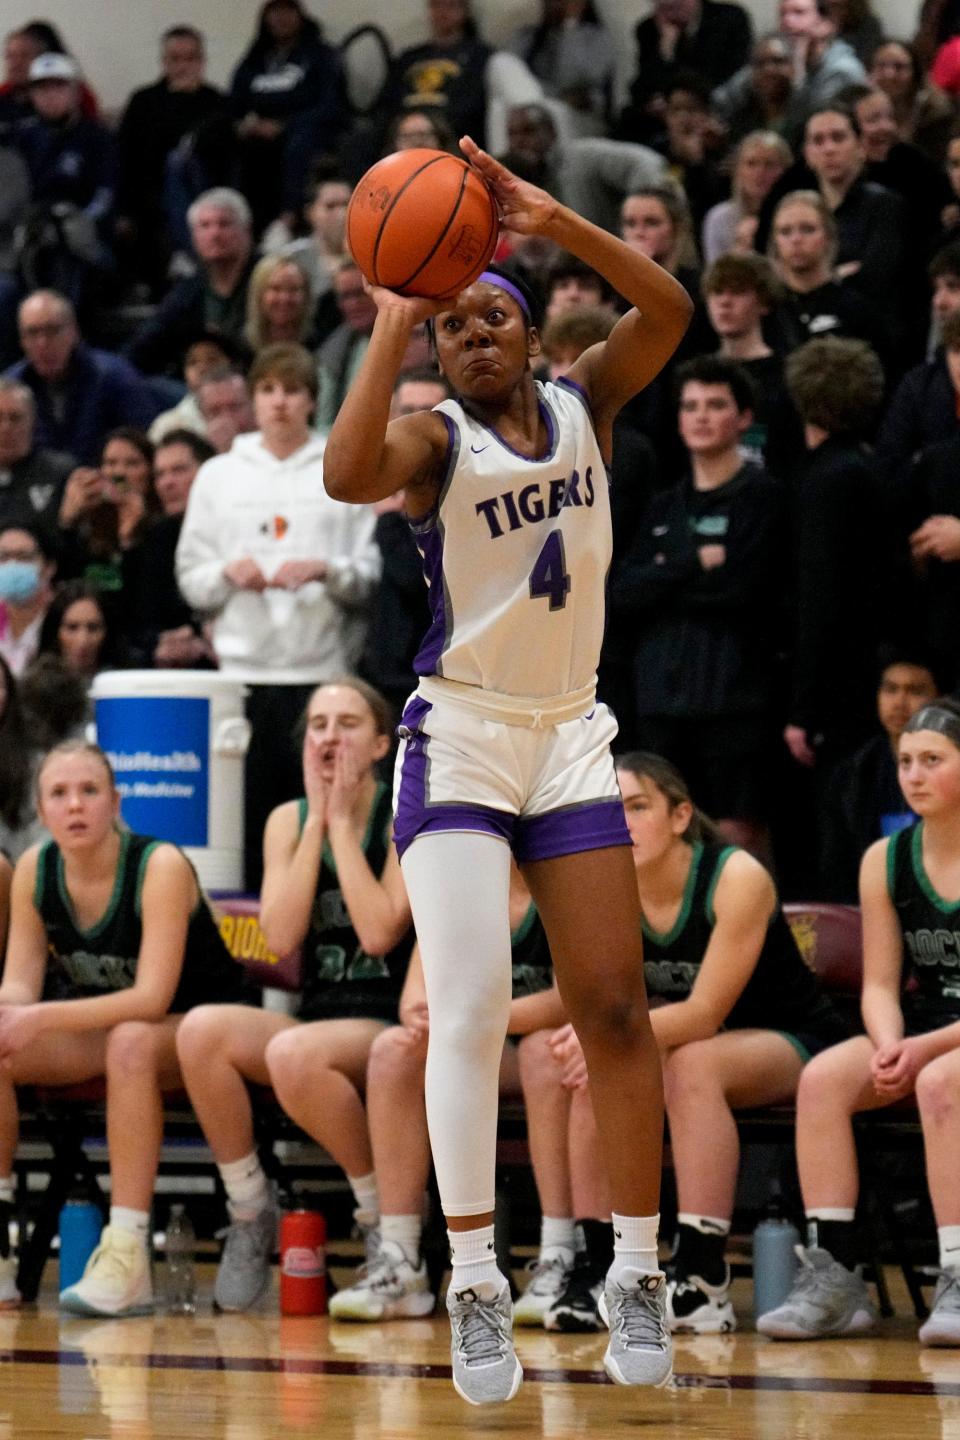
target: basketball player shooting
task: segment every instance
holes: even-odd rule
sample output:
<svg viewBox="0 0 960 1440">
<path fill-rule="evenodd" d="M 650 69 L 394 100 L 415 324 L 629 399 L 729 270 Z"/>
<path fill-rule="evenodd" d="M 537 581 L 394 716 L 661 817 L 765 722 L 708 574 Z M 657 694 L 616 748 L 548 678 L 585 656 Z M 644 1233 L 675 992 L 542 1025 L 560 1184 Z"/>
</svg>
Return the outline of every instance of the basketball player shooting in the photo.
<svg viewBox="0 0 960 1440">
<path fill-rule="evenodd" d="M 324 459 L 325 489 L 343 502 L 372 503 L 402 488 L 429 589 L 432 621 L 415 664 L 420 681 L 402 716 L 395 784 L 395 836 L 422 952 L 430 1019 L 426 1098 L 431 1143 L 454 1265 L 448 1294 L 454 1385 L 463 1398 L 477 1405 L 512 1399 L 523 1377 L 513 1346 L 510 1290 L 495 1261 L 493 1227 L 498 1075 L 511 993 L 508 899 L 511 848 L 523 871 L 547 931 L 561 992 L 585 1054 L 614 1204 L 615 1253 L 600 1311 L 611 1327 L 604 1368 L 620 1384 L 665 1385 L 673 1373 L 657 1244 L 663 1113 L 660 1063 L 646 1011 L 636 880 L 611 753 L 617 723 L 594 696 L 612 540 L 607 480 L 614 417 L 625 402 L 654 378 L 673 354 L 692 315 L 690 297 L 664 269 L 510 172 L 465 137 L 460 148 L 496 198 L 502 222 L 517 233 L 544 235 L 597 270 L 632 306 L 603 343 L 588 349 L 558 384 L 536 382 L 531 368 L 541 350 L 536 301 L 519 278 L 490 268 L 452 300 L 430 300 L 370 287 L 378 312 L 367 354 L 331 431 Z M 457 396 L 433 410 L 388 422 L 391 393 L 413 327 L 431 321 L 439 364 Z"/>
</svg>

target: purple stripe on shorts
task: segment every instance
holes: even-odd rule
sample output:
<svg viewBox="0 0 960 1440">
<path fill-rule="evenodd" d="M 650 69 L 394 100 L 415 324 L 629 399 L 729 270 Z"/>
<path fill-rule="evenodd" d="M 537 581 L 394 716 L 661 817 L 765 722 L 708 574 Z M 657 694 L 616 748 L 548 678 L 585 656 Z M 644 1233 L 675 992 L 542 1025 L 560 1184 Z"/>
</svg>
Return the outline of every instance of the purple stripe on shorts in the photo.
<svg viewBox="0 0 960 1440">
<path fill-rule="evenodd" d="M 403 710 L 398 728 L 398 734 L 408 731 L 412 733 L 420 730 L 423 721 L 432 708 L 431 703 L 418 694 L 416 692 L 408 701 Z"/>
<path fill-rule="evenodd" d="M 631 844 L 621 801 L 612 799 L 594 801 L 536 815 L 521 817 L 516 828 L 514 851 L 518 863 L 547 859 L 599 848 Z"/>
<path fill-rule="evenodd" d="M 419 834 L 438 831 L 471 831 L 490 834 L 511 844 L 516 818 L 513 814 L 480 805 L 450 803 L 430 806 L 427 802 L 427 784 L 429 765 L 429 738 L 420 728 L 433 706 L 419 695 L 414 695 L 404 710 L 398 730 L 405 743 L 399 763 L 401 768 L 394 823 L 394 839 L 399 857 Z"/>
<path fill-rule="evenodd" d="M 420 726 L 432 707 L 422 697 L 415 695 L 404 709 L 398 732 L 404 742 L 401 758 L 400 784 L 397 790 L 394 823 L 394 837 L 398 853 L 402 853 L 401 843 L 407 844 L 417 832 L 425 809 L 428 760 L 428 737 L 421 732 Z M 407 836 L 406 840 L 401 842 L 401 836 Z"/>
<path fill-rule="evenodd" d="M 394 839 L 399 858 L 419 835 L 442 832 L 470 832 L 487 834 L 512 844 L 516 816 L 509 813 L 482 806 L 454 805 L 421 806 L 418 817 L 413 817 L 412 808 L 406 812 L 403 827 L 400 820 L 400 804 L 394 827 Z M 406 780 L 406 754 L 404 760 L 404 775 L 401 785 L 401 798 Z"/>
</svg>

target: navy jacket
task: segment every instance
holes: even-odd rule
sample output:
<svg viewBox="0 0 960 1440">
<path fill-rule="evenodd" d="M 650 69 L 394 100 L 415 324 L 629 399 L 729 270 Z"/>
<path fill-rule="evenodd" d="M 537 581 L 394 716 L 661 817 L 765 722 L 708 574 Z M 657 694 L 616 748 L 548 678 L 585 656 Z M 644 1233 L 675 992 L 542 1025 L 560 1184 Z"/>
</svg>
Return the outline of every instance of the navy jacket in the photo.
<svg viewBox="0 0 960 1440">
<path fill-rule="evenodd" d="M 82 117 L 64 124 L 48 124 L 36 116 L 21 123 L 15 133 L 15 141 L 30 171 L 33 203 L 69 203 L 89 213 L 92 219 L 101 220 L 112 208 L 116 177 L 115 144 L 111 133 L 100 123 Z"/>
<path fill-rule="evenodd" d="M 105 436 L 116 427 L 129 424 L 146 430 L 167 402 L 153 394 L 148 384 L 129 362 L 121 357 L 80 342 L 73 353 L 63 382 L 63 404 L 55 408 L 50 386 L 35 371 L 29 361 L 23 360 L 5 372 L 30 387 L 36 403 L 35 441 L 38 446 L 67 452 L 82 464 L 97 463 Z"/>
</svg>

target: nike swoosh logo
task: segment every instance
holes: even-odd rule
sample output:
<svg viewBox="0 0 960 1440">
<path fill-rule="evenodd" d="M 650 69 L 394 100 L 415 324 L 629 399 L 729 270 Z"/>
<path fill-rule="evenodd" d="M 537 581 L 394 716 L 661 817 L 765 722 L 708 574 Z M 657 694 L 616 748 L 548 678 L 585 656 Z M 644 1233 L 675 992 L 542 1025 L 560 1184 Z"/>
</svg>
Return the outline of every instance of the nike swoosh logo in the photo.
<svg viewBox="0 0 960 1440">
<path fill-rule="evenodd" d="M 490 446 L 486 445 L 482 447 L 476 447 L 475 445 L 471 445 L 471 452 L 477 454 L 482 453 Z"/>
<path fill-rule="evenodd" d="M 617 1239 L 622 1239 L 622 1232 L 618 1231 L 619 1230 L 614 1230 L 614 1234 Z"/>
</svg>

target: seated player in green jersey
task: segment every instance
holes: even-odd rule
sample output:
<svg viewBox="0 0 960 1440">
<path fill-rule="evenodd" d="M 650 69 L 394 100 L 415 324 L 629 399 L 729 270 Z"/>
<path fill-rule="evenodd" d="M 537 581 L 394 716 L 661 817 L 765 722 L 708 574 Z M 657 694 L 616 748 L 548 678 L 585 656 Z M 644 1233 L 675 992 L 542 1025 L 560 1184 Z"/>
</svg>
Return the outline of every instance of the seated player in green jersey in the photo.
<svg viewBox="0 0 960 1440">
<path fill-rule="evenodd" d="M 214 1005 L 194 1012 L 177 1039 L 186 1086 L 224 1181 L 230 1220 L 214 1290 L 215 1305 L 228 1312 L 249 1309 L 266 1287 L 276 1242 L 277 1210 L 255 1148 L 249 1082 L 273 1085 L 281 1105 L 344 1169 L 356 1198 L 355 1216 L 371 1255 L 377 1246 L 378 1196 L 363 1099 L 369 1050 L 380 1032 L 395 1022 L 411 944 L 409 907 L 393 842 L 390 795 L 374 769 L 390 748 L 390 709 L 375 689 L 351 676 L 316 688 L 307 703 L 303 752 L 304 798 L 280 805 L 270 814 L 265 833 L 261 922 L 269 947 L 282 956 L 303 947 L 303 983 L 298 1016 Z"/>
<path fill-rule="evenodd" d="M 185 1012 L 199 1003 L 243 998 L 243 972 L 228 954 L 189 860 L 174 846 L 119 828 L 120 801 L 109 760 L 97 746 L 72 740 L 52 749 L 39 767 L 38 811 L 52 838 L 29 849 L 19 860 L 13 878 L 10 933 L 0 995 L 0 1303 L 17 1305 L 14 1261 L 5 1252 L 13 1190 L 13 1163 L 18 1141 L 18 1085 L 67 1085 L 105 1076 L 111 1183 L 110 1221 L 80 1280 L 61 1294 L 61 1307 L 85 1315 L 114 1316 L 151 1313 L 153 1305 L 149 1250 L 151 1205 L 163 1131 L 162 1091 L 182 1087 L 174 1039 Z"/>
<path fill-rule="evenodd" d="M 809 1057 L 845 1037 L 847 1030 L 802 958 L 783 915 L 771 876 L 751 855 L 727 842 L 692 802 L 685 780 L 663 757 L 637 752 L 617 758 L 617 771 L 630 835 L 642 915 L 645 982 L 652 1003 L 651 1022 L 663 1062 L 665 1098 L 678 1196 L 678 1239 L 667 1287 L 667 1318 L 673 1333 L 722 1333 L 736 1328 L 724 1255 L 733 1210 L 740 1155 L 735 1108 L 781 1103 L 792 1098 Z M 577 1316 L 583 1328 L 602 1287 L 603 1254 L 583 1254 L 557 1311 Z M 577 1037 L 567 1032 L 551 1042 L 558 1062 L 553 1087 L 577 1078 Z"/>
<path fill-rule="evenodd" d="M 922 1345 L 960 1347 L 960 993 L 960 704 L 941 698 L 914 713 L 899 740 L 899 781 L 908 807 L 920 818 L 912 825 L 869 846 L 859 873 L 865 967 L 861 1005 L 866 1033 L 829 1050 L 809 1066 L 800 1084 L 797 1106 L 797 1153 L 801 1187 L 808 1223 L 808 1240 L 794 1290 L 783 1304 L 759 1318 L 758 1330 L 776 1339 L 818 1339 L 870 1330 L 878 1315 L 860 1271 L 860 1234 L 855 1222 L 859 1180 L 852 1116 L 916 1096 L 924 1138 L 927 1186 L 937 1224 L 940 1271 L 931 1313 L 918 1332 Z"/>
</svg>

